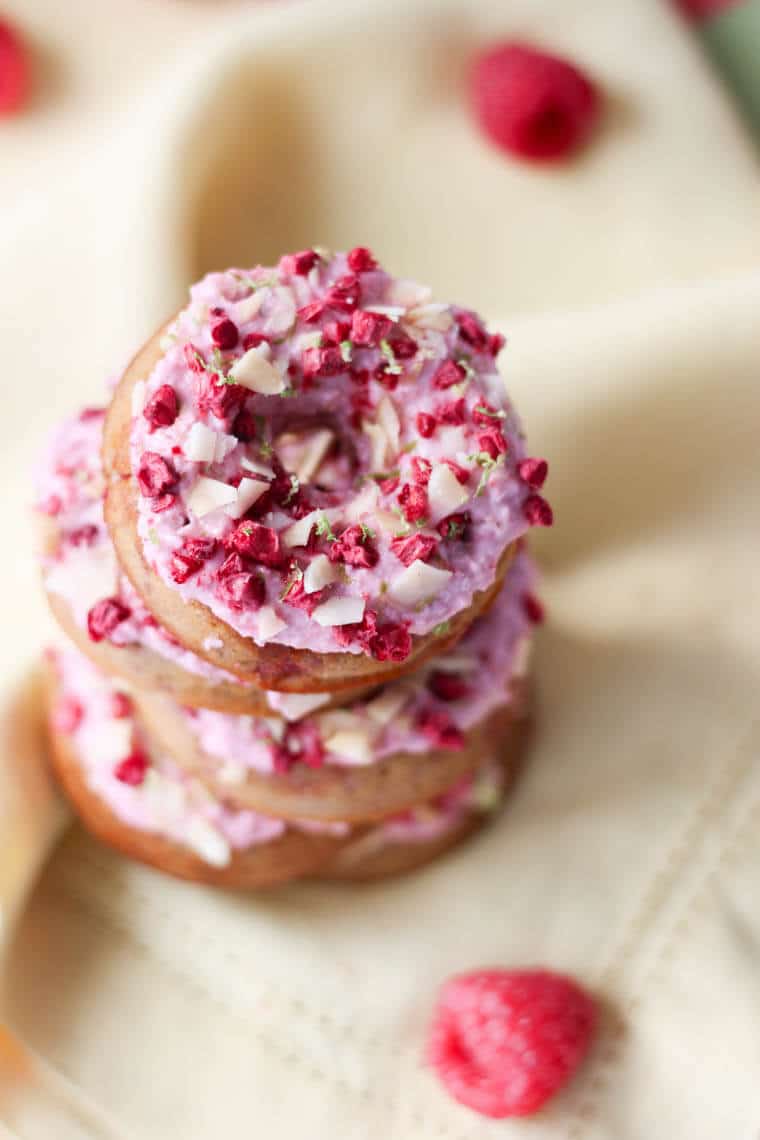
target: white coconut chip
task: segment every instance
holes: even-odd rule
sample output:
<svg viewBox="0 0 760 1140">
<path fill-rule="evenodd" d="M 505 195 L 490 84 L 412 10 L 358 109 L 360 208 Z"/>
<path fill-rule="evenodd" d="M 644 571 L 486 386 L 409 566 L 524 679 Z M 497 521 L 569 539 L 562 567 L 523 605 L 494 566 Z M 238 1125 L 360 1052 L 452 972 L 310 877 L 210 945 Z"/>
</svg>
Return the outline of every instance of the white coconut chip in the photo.
<svg viewBox="0 0 760 1140">
<path fill-rule="evenodd" d="M 452 572 L 431 566 L 417 559 L 390 583 L 388 595 L 403 605 L 411 607 L 426 603 L 434 599 L 452 577 Z"/>
</svg>

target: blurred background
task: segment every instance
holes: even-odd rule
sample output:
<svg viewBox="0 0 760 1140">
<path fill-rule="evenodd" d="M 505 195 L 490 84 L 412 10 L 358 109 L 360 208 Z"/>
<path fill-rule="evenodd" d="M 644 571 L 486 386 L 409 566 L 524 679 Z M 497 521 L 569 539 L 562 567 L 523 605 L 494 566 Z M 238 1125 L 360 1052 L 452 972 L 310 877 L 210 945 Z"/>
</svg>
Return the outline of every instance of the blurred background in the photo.
<svg viewBox="0 0 760 1140">
<path fill-rule="evenodd" d="M 760 0 L 67 0 L 0 0 L 0 480 L 4 501 L 0 678 L 8 690 L 48 630 L 34 562 L 29 473 L 49 426 L 84 402 L 102 403 L 105 383 L 183 300 L 189 283 L 210 268 L 273 262 L 285 249 L 369 245 L 391 272 L 431 283 L 439 297 L 473 306 L 510 337 L 501 363 L 536 454 L 548 454 L 557 526 L 539 542 L 551 618 L 538 651 L 542 720 L 532 761 L 507 826 L 443 872 L 350 903 L 320 887 L 250 906 L 216 897 L 196 907 L 181 890 L 107 858 L 80 839 L 68 840 L 33 896 L 10 959 L 1 1013 L 112 1119 L 96 1134 L 197 1138 L 236 1134 L 254 1098 L 260 1127 L 280 1136 L 381 1136 L 481 1140 L 484 1124 L 451 1116 L 419 1074 L 418 1052 L 429 978 L 462 962 L 547 960 L 580 972 L 612 998 L 628 1029 L 609 1038 L 596 1077 L 530 1135 L 579 1140 L 751 1137 L 757 1100 L 760 922 L 756 898 L 760 780 L 756 771 L 760 628 L 756 568 L 760 188 L 756 131 L 760 120 Z M 552 59 L 551 67 L 482 77 L 477 66 L 492 50 L 517 43 Z M 187 1072 L 203 1072 L 203 1086 L 189 1098 Z M 355 971 L 351 994 L 340 987 L 341 969 Z"/>
</svg>

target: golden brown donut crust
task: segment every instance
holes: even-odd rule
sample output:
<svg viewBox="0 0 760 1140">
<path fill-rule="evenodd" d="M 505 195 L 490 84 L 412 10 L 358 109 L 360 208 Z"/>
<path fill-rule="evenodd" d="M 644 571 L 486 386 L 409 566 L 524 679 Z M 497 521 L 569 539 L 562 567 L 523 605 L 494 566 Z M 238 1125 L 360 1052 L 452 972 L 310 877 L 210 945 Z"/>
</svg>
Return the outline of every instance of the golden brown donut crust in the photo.
<svg viewBox="0 0 760 1140">
<path fill-rule="evenodd" d="M 499 707 L 470 731 L 462 750 L 433 749 L 422 754 L 398 753 L 366 766 L 341 766 L 330 764 L 315 769 L 296 763 L 287 774 L 264 774 L 248 769 L 244 783 L 232 785 L 222 783 L 217 776 L 225 761 L 235 762 L 235 757 L 212 758 L 203 753 L 180 711 L 153 695 L 137 692 L 134 697 L 142 723 L 150 736 L 175 762 L 200 779 L 216 797 L 234 796 L 235 803 L 264 814 L 289 819 L 364 822 L 389 816 L 434 799 L 462 777 L 476 771 L 490 755 L 515 764 L 524 749 L 529 723 L 530 688 L 525 681 L 513 682 L 510 702 Z"/>
</svg>

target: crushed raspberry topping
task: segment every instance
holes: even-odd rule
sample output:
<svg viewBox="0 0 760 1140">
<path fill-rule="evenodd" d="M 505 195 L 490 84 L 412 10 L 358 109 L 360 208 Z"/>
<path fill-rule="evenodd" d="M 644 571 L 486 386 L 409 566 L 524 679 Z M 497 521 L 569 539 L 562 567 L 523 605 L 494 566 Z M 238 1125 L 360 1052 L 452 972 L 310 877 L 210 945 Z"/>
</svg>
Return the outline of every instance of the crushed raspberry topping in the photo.
<svg viewBox="0 0 760 1140">
<path fill-rule="evenodd" d="M 167 333 L 165 353 L 145 383 L 144 412 L 132 420 L 131 457 L 140 492 L 138 528 L 150 565 L 187 600 L 196 599 L 245 636 L 320 652 L 340 651 L 396 655 L 470 605 L 473 596 L 491 586 L 505 547 L 527 530 L 537 509 L 529 504 L 541 469 L 526 467 L 521 430 L 493 361 L 504 340 L 470 310 L 435 302 L 425 287 L 391 277 L 364 246 L 342 255 L 308 248 L 286 256 L 274 267 L 212 274 L 193 287 L 190 303 Z M 220 567 L 231 553 L 243 559 L 234 578 Z M 361 611 L 376 615 L 373 631 L 362 622 L 341 623 Z M 208 557 L 199 555 L 192 544 L 208 539 L 216 543 Z M 429 571 L 403 576 L 416 562 L 429 564 Z"/>
<path fill-rule="evenodd" d="M 470 93 L 474 114 L 485 135 L 499 147 L 521 158 L 536 161 L 561 160 L 574 152 L 588 139 L 599 117 L 600 99 L 596 87 L 584 73 L 567 60 L 518 43 L 502 43 L 485 50 L 476 58 L 471 72 Z"/>
<path fill-rule="evenodd" d="M 597 1017 L 594 1001 L 574 980 L 542 969 L 524 970 L 486 969 L 455 976 L 442 987 L 429 1033 L 427 1059 L 448 1092 L 459 1102 L 485 1116 L 500 1118 L 532 1115 L 567 1083 L 587 1054 L 593 1038 Z"/>
<path fill-rule="evenodd" d="M 536 494 L 532 494 L 526 499 L 523 505 L 524 515 L 531 526 L 551 526 L 553 523 L 553 512 L 551 506 L 544 498 Z"/>
<path fill-rule="evenodd" d="M 87 626 L 89 635 L 92 641 L 99 642 L 110 637 L 119 625 L 130 617 L 131 611 L 118 597 L 111 597 L 100 600 L 90 610 L 87 617 Z"/>
<path fill-rule="evenodd" d="M 135 750 L 117 764 L 114 770 L 114 774 L 117 780 L 131 786 L 138 786 L 142 784 L 150 765 L 148 757 L 143 751 Z"/>
<path fill-rule="evenodd" d="M 80 701 L 73 696 L 65 695 L 56 702 L 52 716 L 52 725 L 55 731 L 65 735 L 73 734 L 79 726 L 84 716 L 84 709 Z"/>
<path fill-rule="evenodd" d="M 530 622 L 534 624 L 541 624 L 545 619 L 545 609 L 541 601 L 533 593 L 525 593 L 522 599 L 524 611 Z"/>
<path fill-rule="evenodd" d="M 154 431 L 159 428 L 171 426 L 177 418 L 178 412 L 178 404 L 176 392 L 170 385 L 164 383 L 154 394 L 146 404 L 143 411 L 143 415 L 150 426 L 150 430 Z"/>
<path fill-rule="evenodd" d="M 428 686 L 435 696 L 444 701 L 456 701 L 462 699 L 470 693 L 470 685 L 459 675 L 438 670 L 434 670 L 428 680 Z"/>
<path fill-rule="evenodd" d="M 548 465 L 546 459 L 534 458 L 526 458 L 518 464 L 518 473 L 525 483 L 533 489 L 538 490 L 544 485 L 548 474 Z"/>
</svg>

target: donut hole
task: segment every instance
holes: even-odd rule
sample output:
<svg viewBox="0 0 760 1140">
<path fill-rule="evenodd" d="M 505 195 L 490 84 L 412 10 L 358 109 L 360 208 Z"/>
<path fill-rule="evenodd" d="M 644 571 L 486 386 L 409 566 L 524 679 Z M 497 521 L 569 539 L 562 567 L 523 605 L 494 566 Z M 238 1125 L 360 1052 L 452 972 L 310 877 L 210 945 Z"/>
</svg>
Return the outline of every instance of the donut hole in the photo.
<svg viewBox="0 0 760 1140">
<path fill-rule="evenodd" d="M 302 486 L 310 486 L 319 491 L 332 492 L 345 492 L 354 489 L 358 466 L 356 450 L 350 439 L 343 435 L 334 422 L 318 421 L 290 427 L 277 435 L 273 442 L 274 451 L 287 472 L 294 475 Z"/>
</svg>

